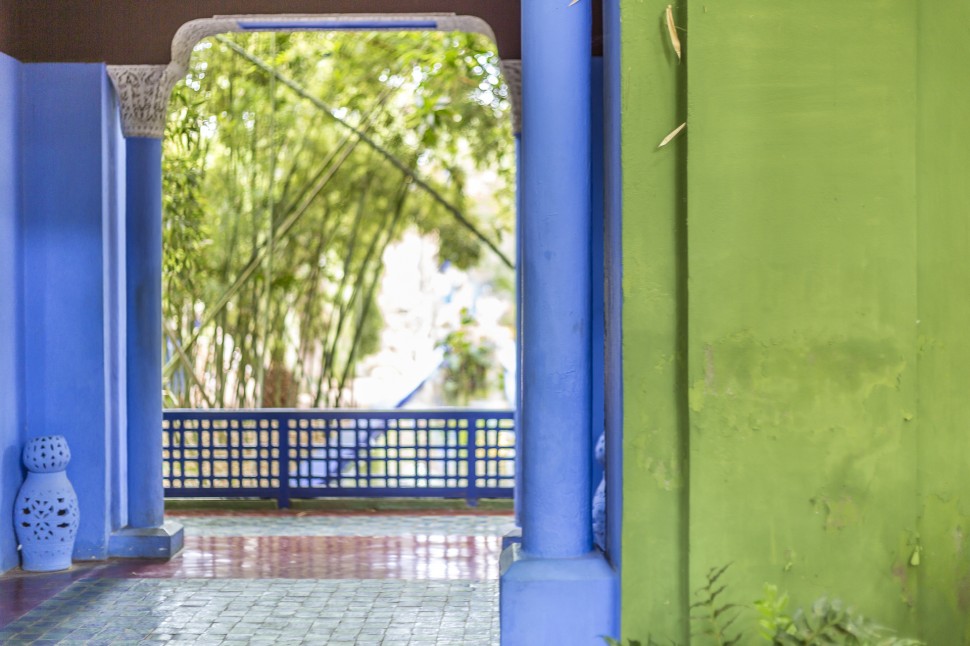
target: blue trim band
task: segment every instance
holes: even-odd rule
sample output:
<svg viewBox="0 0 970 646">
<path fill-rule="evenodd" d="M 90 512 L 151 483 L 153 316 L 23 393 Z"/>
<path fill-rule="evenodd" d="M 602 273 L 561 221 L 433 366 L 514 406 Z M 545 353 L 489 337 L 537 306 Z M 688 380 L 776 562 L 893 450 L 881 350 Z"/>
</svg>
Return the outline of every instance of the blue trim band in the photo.
<svg viewBox="0 0 970 646">
<path fill-rule="evenodd" d="M 436 30 L 438 26 L 436 21 L 350 21 L 330 20 L 328 21 L 287 21 L 237 22 L 239 28 L 248 31 L 267 31 L 293 29 L 308 31 L 325 30 L 347 31 L 354 30 Z"/>
</svg>

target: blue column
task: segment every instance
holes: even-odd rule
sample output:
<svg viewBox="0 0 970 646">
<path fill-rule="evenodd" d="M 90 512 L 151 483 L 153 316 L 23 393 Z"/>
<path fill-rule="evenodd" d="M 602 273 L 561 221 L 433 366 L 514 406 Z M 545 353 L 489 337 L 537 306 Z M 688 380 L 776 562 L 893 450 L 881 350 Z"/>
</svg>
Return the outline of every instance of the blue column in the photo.
<svg viewBox="0 0 970 646">
<path fill-rule="evenodd" d="M 162 481 L 161 429 L 162 425 L 161 342 L 162 197 L 161 192 L 161 143 L 159 139 L 132 137 L 127 139 L 126 160 L 128 182 L 126 207 L 127 347 L 128 475 L 129 526 L 135 528 L 160 527 L 164 520 L 164 502 Z"/>
<path fill-rule="evenodd" d="M 522 78 L 523 112 L 520 154 L 522 331 L 521 498 L 522 545 L 512 545 L 502 553 L 500 592 L 502 646 L 538 644 L 602 645 L 601 635 L 615 635 L 617 622 L 616 576 L 601 552 L 593 550 L 591 525 L 592 389 L 591 336 L 591 3 L 582 0 L 572 5 L 564 0 L 527 0 L 522 3 Z"/>
<path fill-rule="evenodd" d="M 524 434 L 523 548 L 527 553 L 548 557 L 573 557 L 589 552 L 592 545 L 590 518 L 590 430 L 591 408 L 590 307 L 590 3 L 583 1 L 573 5 L 559 0 L 532 0 L 522 3 L 523 127 L 521 156 L 522 234 L 527 252 L 523 260 L 524 308 L 523 404 L 522 419 Z"/>
<path fill-rule="evenodd" d="M 112 535 L 110 547 L 111 556 L 167 558 L 178 552 L 183 545 L 183 528 L 176 523 L 164 520 L 164 493 L 162 483 L 162 382 L 162 311 L 162 210 L 161 139 L 129 136 L 126 141 L 126 323 L 128 526 Z"/>
</svg>

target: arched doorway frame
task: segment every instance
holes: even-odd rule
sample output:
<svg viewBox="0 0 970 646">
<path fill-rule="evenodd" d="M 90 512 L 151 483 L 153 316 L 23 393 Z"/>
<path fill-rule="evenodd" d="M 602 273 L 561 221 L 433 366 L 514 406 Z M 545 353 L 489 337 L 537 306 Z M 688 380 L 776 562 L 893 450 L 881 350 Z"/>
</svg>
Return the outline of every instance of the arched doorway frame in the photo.
<svg viewBox="0 0 970 646">
<path fill-rule="evenodd" d="M 518 309 L 520 313 L 519 432 L 516 475 L 522 543 L 513 543 L 503 554 L 501 610 L 503 643 L 542 643 L 561 635 L 566 643 L 579 635 L 613 634 L 616 622 L 615 573 L 593 547 L 590 511 L 591 330 L 590 247 L 591 115 L 589 39 L 591 14 L 589 4 L 534 0 L 523 4 L 523 60 L 501 62 L 513 99 L 513 127 L 519 152 Z M 193 47 L 203 39 L 216 34 L 261 31 L 380 30 L 461 31 L 483 33 L 494 41 L 494 33 L 481 18 L 451 14 L 223 15 L 190 22 L 176 32 L 169 65 L 107 66 L 119 99 L 126 153 L 127 439 L 127 526 L 111 538 L 114 556 L 173 555 L 182 546 L 182 528 L 164 520 L 160 441 L 157 431 L 161 426 L 161 148 L 170 90 L 186 74 Z"/>
<path fill-rule="evenodd" d="M 163 136 L 169 98 L 176 83 L 187 74 L 193 48 L 205 38 L 221 34 L 267 31 L 278 32 L 373 30 L 404 31 L 458 31 L 482 34 L 495 43 L 495 34 L 486 22 L 478 17 L 444 13 L 418 14 L 384 14 L 249 14 L 218 16 L 190 21 L 180 27 L 173 38 L 171 61 L 166 65 L 108 65 L 107 69 L 120 100 L 123 131 L 126 138 L 140 137 L 158 139 Z M 502 68 L 513 97 L 513 131 L 517 134 L 521 107 L 520 80 L 520 61 L 502 60 Z"/>
<path fill-rule="evenodd" d="M 160 314 L 161 292 L 161 146 L 170 95 L 176 83 L 187 74 L 194 46 L 207 37 L 225 33 L 359 30 L 418 31 L 460 31 L 483 34 L 494 42 L 494 34 L 486 22 L 477 17 L 448 14 L 385 14 L 322 14 L 304 15 L 272 14 L 219 16 L 189 21 L 177 31 L 172 44 L 172 60 L 166 65 L 110 65 L 106 67 L 118 96 L 126 154 L 126 171 L 127 393 L 127 526 L 113 537 L 113 553 L 129 556 L 175 554 L 183 543 L 180 528 L 164 521 L 164 501 L 161 486 L 161 448 L 154 432 L 161 424 L 160 377 L 157 348 L 161 348 Z M 501 61 L 511 91 L 513 132 L 518 132 L 520 100 L 519 61 Z M 146 533 L 153 537 L 151 548 L 138 547 Z"/>
</svg>

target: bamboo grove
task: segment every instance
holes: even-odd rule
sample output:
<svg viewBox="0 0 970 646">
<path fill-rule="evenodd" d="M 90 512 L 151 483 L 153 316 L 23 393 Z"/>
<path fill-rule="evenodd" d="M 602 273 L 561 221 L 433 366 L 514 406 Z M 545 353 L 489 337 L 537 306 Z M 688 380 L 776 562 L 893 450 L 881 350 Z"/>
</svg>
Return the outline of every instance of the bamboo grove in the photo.
<svg viewBox="0 0 970 646">
<path fill-rule="evenodd" d="M 509 99 L 491 43 L 475 35 L 455 33 L 282 33 L 224 35 L 201 42 L 194 52 L 190 72 L 173 91 L 163 151 L 164 265 L 163 291 L 164 401 L 169 407 L 336 407 L 346 405 L 357 362 L 377 348 L 383 321 L 374 299 L 381 281 L 383 252 L 410 227 L 438 239 L 440 260 L 465 268 L 485 264 L 511 285 L 514 213 L 514 154 L 509 117 Z M 469 174 L 487 168 L 498 174 L 500 188 L 488 210 L 466 199 L 464 187 Z"/>
</svg>

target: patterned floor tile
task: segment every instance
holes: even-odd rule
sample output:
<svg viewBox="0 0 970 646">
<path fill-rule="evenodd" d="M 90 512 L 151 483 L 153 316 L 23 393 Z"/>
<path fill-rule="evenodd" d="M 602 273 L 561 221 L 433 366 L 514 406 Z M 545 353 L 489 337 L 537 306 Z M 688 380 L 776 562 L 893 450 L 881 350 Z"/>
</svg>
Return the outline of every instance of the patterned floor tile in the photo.
<svg viewBox="0 0 970 646">
<path fill-rule="evenodd" d="M 301 513 L 202 516 L 194 514 L 169 515 L 183 524 L 187 536 L 219 537 L 258 536 L 502 536 L 515 528 L 514 519 L 510 514 L 498 515 L 466 515 L 354 514 L 350 515 Z"/>
<path fill-rule="evenodd" d="M 0 644 L 59 643 L 116 644 L 152 641 L 171 643 L 322 643 L 450 643 L 461 646 L 498 644 L 497 581 L 317 580 L 241 579 L 93 579 L 79 581 L 0 631 Z M 243 616 L 224 614 L 237 603 L 253 610 Z M 471 633 L 462 628 L 471 622 L 483 628 Z M 305 610 L 306 620 L 292 619 L 293 613 Z"/>
<path fill-rule="evenodd" d="M 137 644 L 372 644 L 384 646 L 490 646 L 498 643 L 497 568 L 501 536 L 511 527 L 511 516 L 336 515 L 256 514 L 205 516 L 188 514 L 179 518 L 186 524 L 186 550 L 169 562 L 129 560 L 77 564 L 69 572 L 45 574 L 13 572 L 0 578 L 0 644 L 83 644 L 87 646 Z"/>
</svg>

